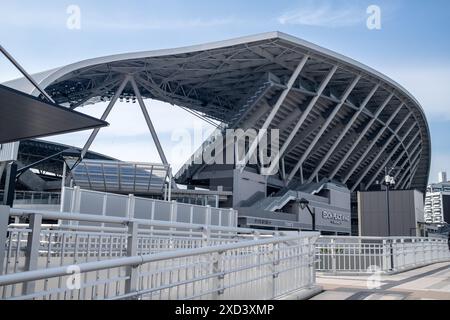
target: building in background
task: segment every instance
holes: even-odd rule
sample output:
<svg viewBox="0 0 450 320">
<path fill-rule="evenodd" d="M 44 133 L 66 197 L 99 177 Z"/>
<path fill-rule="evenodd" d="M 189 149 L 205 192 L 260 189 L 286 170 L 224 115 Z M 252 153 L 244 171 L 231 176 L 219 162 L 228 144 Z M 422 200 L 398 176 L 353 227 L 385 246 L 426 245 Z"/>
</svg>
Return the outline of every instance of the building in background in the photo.
<svg viewBox="0 0 450 320">
<path fill-rule="evenodd" d="M 388 235 L 402 237 L 419 236 L 424 217 L 423 194 L 416 190 L 397 190 L 389 192 L 389 219 L 388 216 L 386 191 L 370 192 L 358 192 L 358 211 L 359 233 L 360 236 L 384 237 Z"/>
<path fill-rule="evenodd" d="M 431 184 L 427 187 L 427 191 L 425 201 L 425 222 L 428 223 L 439 224 L 450 223 L 450 182 L 447 181 L 447 172 L 439 172 L 439 178 L 438 183 Z"/>
</svg>

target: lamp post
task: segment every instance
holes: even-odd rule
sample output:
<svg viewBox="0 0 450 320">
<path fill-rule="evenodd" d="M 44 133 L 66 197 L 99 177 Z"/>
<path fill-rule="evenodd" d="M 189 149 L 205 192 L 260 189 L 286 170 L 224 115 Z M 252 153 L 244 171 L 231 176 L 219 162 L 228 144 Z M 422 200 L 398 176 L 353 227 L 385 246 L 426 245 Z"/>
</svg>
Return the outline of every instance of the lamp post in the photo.
<svg viewBox="0 0 450 320">
<path fill-rule="evenodd" d="M 309 201 L 304 198 L 303 198 L 299 201 L 300 207 L 303 211 L 306 207 L 307 208 L 312 218 L 312 231 L 316 231 L 315 218 L 315 211 L 313 212 L 309 206 Z"/>
<path fill-rule="evenodd" d="M 387 221 L 388 235 L 390 238 L 391 234 L 391 230 L 390 211 L 390 197 L 389 195 L 390 187 L 395 185 L 395 178 L 390 175 L 390 173 L 394 168 L 390 169 L 386 167 L 385 170 L 385 175 L 384 179 L 383 184 L 386 188 L 386 192 L 387 212 Z"/>
<path fill-rule="evenodd" d="M 390 187 L 395 185 L 395 178 L 390 175 L 393 170 L 396 170 L 401 168 L 395 167 L 391 168 L 387 167 L 385 169 L 385 175 L 384 180 L 382 184 L 385 185 L 386 189 L 387 214 L 387 219 L 388 237 L 391 237 L 391 233 L 390 212 L 390 199 L 389 195 Z M 391 238 L 389 242 L 390 250 L 391 270 L 394 270 L 393 243 L 392 239 Z"/>
</svg>

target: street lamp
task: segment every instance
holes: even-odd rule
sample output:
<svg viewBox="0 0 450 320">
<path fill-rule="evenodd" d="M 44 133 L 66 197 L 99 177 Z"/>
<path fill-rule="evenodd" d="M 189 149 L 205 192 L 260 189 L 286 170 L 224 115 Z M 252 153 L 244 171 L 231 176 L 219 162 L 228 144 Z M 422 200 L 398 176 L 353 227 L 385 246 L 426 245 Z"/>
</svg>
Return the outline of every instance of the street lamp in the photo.
<svg viewBox="0 0 450 320">
<path fill-rule="evenodd" d="M 312 231 L 316 231 L 315 220 L 315 211 L 313 212 L 309 206 L 309 201 L 304 198 L 303 198 L 299 201 L 300 207 L 303 211 L 306 207 L 307 208 L 312 218 Z"/>
<path fill-rule="evenodd" d="M 387 220 L 388 234 L 389 238 L 391 236 L 390 215 L 390 199 L 389 194 L 390 188 L 391 186 L 395 186 L 396 182 L 394 177 L 390 175 L 393 170 L 400 169 L 396 167 L 392 168 L 385 167 L 385 175 L 384 180 L 382 184 L 385 185 L 386 189 L 386 193 L 387 211 Z"/>
</svg>

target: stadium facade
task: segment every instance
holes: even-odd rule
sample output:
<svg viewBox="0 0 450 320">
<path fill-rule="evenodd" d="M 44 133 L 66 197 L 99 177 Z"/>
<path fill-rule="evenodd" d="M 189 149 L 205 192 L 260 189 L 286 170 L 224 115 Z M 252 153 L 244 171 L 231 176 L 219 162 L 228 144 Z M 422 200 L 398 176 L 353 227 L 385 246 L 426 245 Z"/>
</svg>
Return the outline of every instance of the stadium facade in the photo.
<svg viewBox="0 0 450 320">
<path fill-rule="evenodd" d="M 101 101 L 111 101 L 103 119 L 104 121 L 117 99 L 139 102 L 163 163 L 167 161 L 148 113 L 142 100 L 146 98 L 159 100 L 184 108 L 207 121 L 213 120 L 219 123 L 217 131 L 201 146 L 203 151 L 226 137 L 226 129 L 279 130 L 279 151 L 269 167 L 280 167 L 274 175 L 262 174 L 264 168 L 259 164 L 211 164 L 195 161 L 198 153 L 194 154 L 174 177 L 175 181 L 189 190 L 202 189 L 230 194 L 220 205 L 238 209 L 241 225 L 263 228 L 310 229 L 310 218 L 301 200 L 308 200 L 316 216 L 318 229 L 325 232 L 346 234 L 350 233 L 351 212 L 356 213 L 350 205 L 356 191 L 379 190 L 378 182 L 383 180 L 385 166 L 399 167 L 395 174 L 395 190 L 415 189 L 425 193 L 430 169 L 431 145 L 429 129 L 422 107 L 408 91 L 384 75 L 352 59 L 283 33 L 271 32 L 247 37 L 183 48 L 115 55 L 83 61 L 35 75 L 35 79 L 58 104 L 74 109 Z M 40 94 L 23 79 L 9 82 L 5 85 L 36 95 Z M 254 153 L 258 149 L 251 143 L 245 152 Z M 88 141 L 83 151 L 87 151 L 92 141 Z M 225 156 L 225 145 L 221 153 Z"/>
</svg>

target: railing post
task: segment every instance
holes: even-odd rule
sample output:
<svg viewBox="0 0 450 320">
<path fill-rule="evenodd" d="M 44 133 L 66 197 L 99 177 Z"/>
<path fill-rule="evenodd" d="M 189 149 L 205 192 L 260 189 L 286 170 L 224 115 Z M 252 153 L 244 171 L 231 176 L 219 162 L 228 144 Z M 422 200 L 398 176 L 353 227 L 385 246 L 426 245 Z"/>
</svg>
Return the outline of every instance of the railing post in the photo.
<svg viewBox="0 0 450 320">
<path fill-rule="evenodd" d="M 25 257 L 25 271 L 29 271 L 36 270 L 38 266 L 39 253 L 40 241 L 40 236 L 42 220 L 42 215 L 38 214 L 33 214 L 29 216 L 29 229 L 31 230 L 28 235 L 27 242 L 26 252 Z M 22 291 L 24 295 L 28 295 L 34 293 L 35 289 L 35 281 L 30 281 L 25 283 L 24 283 Z M 20 246 L 19 242 L 17 246 Z"/>
<path fill-rule="evenodd" d="M 399 258 L 398 257 L 398 250 L 397 240 L 395 239 L 391 239 L 390 241 L 390 245 L 391 263 L 391 268 L 393 272 L 397 271 L 399 263 L 398 265 L 398 262 Z"/>
<path fill-rule="evenodd" d="M 4 263 L 6 247 L 7 237 L 8 226 L 9 222 L 10 208 L 9 206 L 0 206 L 0 274 L 1 276 L 4 272 Z"/>
<path fill-rule="evenodd" d="M 234 211 L 231 207 L 229 210 L 229 219 L 228 226 L 231 227 L 236 227 L 236 225 L 234 223 Z"/>
<path fill-rule="evenodd" d="M 279 274 L 277 266 L 278 266 L 280 262 L 279 257 L 279 243 L 274 243 L 272 249 L 272 296 L 269 298 L 273 299 L 276 295 L 277 285 L 277 279 L 279 278 Z"/>
<path fill-rule="evenodd" d="M 405 268 L 406 266 L 406 262 L 407 252 L 405 246 L 405 242 L 403 238 L 401 240 L 401 246 L 403 255 L 402 268 Z"/>
<path fill-rule="evenodd" d="M 79 186 L 75 186 L 73 189 L 70 212 L 73 213 L 80 213 L 81 209 L 81 190 Z M 75 225 L 75 226 L 79 224 L 78 221 L 69 221 L 69 225 Z"/>
<path fill-rule="evenodd" d="M 171 201 L 170 216 L 170 222 L 177 222 L 177 216 L 178 202 L 176 200 L 172 200 L 174 201 Z"/>
<path fill-rule="evenodd" d="M 210 234 L 210 230 L 209 226 L 205 225 L 202 230 L 202 247 L 205 247 L 209 245 Z"/>
<path fill-rule="evenodd" d="M 128 198 L 127 207 L 127 217 L 125 218 L 132 219 L 134 218 L 135 208 L 135 197 L 133 194 L 129 194 Z"/>
<path fill-rule="evenodd" d="M 127 257 L 137 256 L 138 242 L 138 224 L 131 220 L 128 224 L 128 230 L 127 253 Z M 125 294 L 134 293 L 132 292 L 137 292 L 138 288 L 138 269 L 139 265 L 135 265 L 131 266 L 126 266 L 126 274 L 128 278 L 125 283 Z M 137 296 L 133 298 L 137 300 Z"/>
<path fill-rule="evenodd" d="M 335 238 L 331 239 L 331 252 L 332 272 L 333 274 L 337 274 L 336 254 L 336 251 Z"/>
<path fill-rule="evenodd" d="M 205 225 L 210 226 L 211 226 L 211 208 L 208 204 L 206 207 L 205 216 Z"/>
<path fill-rule="evenodd" d="M 224 254 L 223 250 L 218 252 L 214 253 L 210 256 L 212 256 L 212 272 L 216 275 L 213 279 L 213 288 L 212 299 L 215 300 L 219 300 L 220 298 L 224 293 L 224 281 L 225 275 L 223 267 L 223 258 Z"/>
</svg>

